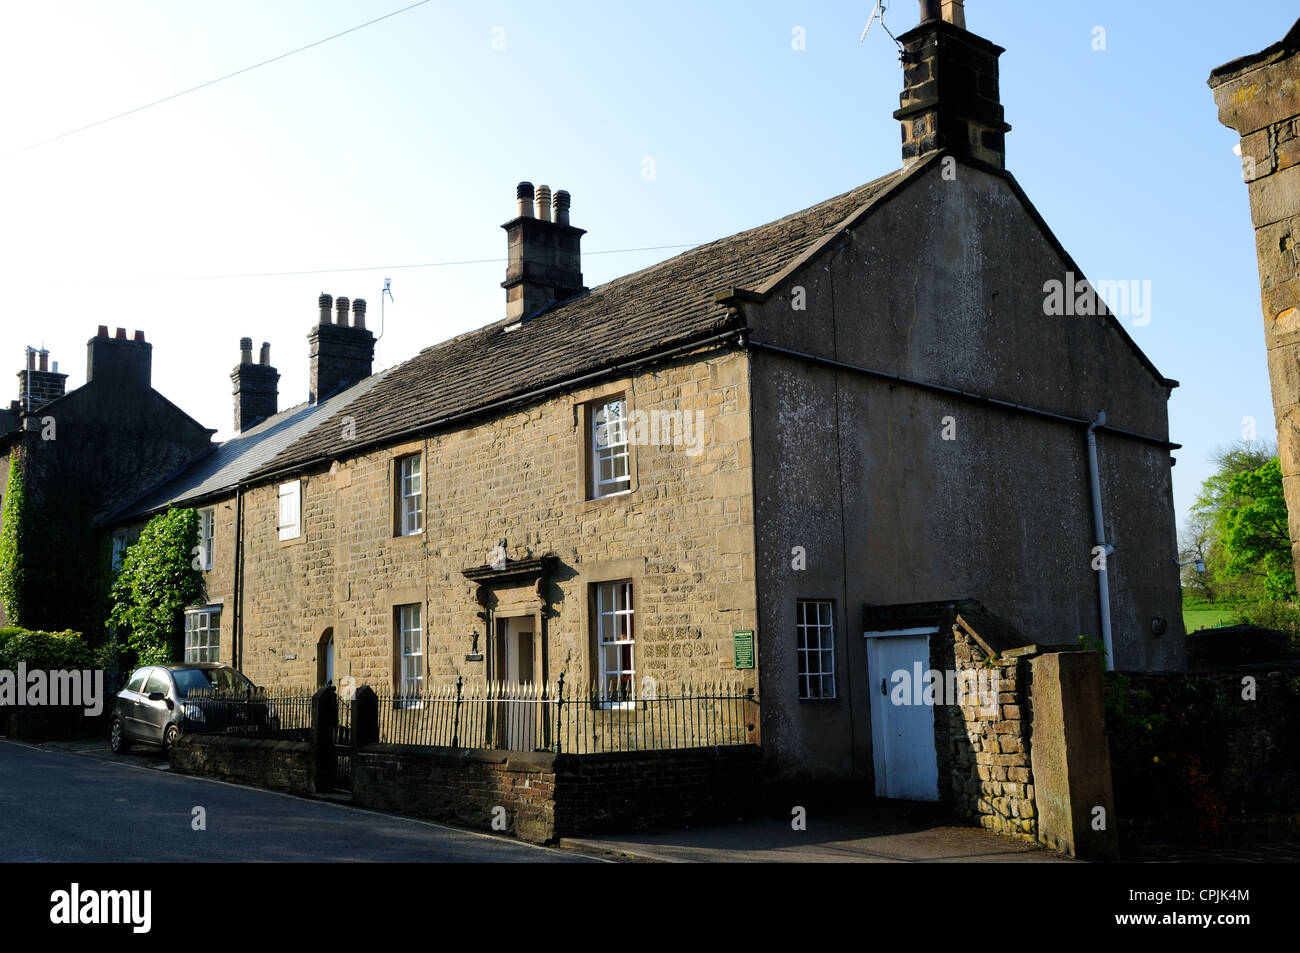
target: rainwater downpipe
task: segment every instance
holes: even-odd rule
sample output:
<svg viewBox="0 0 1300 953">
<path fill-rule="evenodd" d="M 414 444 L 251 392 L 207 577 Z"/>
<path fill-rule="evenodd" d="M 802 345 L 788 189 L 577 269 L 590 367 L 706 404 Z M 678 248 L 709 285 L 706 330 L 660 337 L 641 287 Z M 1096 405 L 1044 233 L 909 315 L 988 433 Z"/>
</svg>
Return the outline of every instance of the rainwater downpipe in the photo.
<svg viewBox="0 0 1300 953">
<path fill-rule="evenodd" d="M 1096 418 L 1087 429 L 1088 458 L 1095 543 L 1094 556 L 1098 547 L 1101 551 L 1101 558 L 1097 564 L 1099 612 L 1103 644 L 1106 655 L 1106 670 L 1114 670 L 1114 663 L 1108 583 L 1107 561 L 1114 548 L 1106 541 L 1103 514 L 1098 461 L 1096 429 L 1105 425 L 1106 415 L 1104 411 L 1099 411 Z"/>
</svg>

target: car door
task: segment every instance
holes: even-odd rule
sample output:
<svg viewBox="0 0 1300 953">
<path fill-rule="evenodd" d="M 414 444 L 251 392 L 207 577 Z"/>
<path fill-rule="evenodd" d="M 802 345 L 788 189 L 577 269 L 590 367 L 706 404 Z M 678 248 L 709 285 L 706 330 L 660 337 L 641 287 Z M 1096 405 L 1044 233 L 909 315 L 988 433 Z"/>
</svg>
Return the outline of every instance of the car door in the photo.
<svg viewBox="0 0 1300 953">
<path fill-rule="evenodd" d="M 171 698 L 174 694 L 170 677 L 165 669 L 155 668 L 151 673 L 146 683 L 138 710 L 141 714 L 140 720 L 141 740 L 153 744 L 162 745 L 164 728 L 172 718 L 174 702 Z"/>
<path fill-rule="evenodd" d="M 119 710 L 125 735 L 131 739 L 140 739 L 142 730 L 140 720 L 144 687 L 152 671 L 151 667 L 135 671 L 119 696 Z"/>
</svg>

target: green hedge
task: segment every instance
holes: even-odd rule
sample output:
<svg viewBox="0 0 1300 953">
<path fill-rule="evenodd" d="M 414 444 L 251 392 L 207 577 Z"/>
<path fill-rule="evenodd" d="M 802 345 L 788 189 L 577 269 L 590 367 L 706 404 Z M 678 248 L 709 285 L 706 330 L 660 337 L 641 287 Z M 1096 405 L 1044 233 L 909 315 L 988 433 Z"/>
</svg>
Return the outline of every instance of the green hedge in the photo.
<svg viewBox="0 0 1300 953">
<path fill-rule="evenodd" d="M 18 628 L 0 628 L 0 669 L 16 671 L 20 663 L 25 663 L 28 669 L 59 670 L 81 670 L 105 668 L 104 653 L 88 645 L 79 633 L 71 630 L 56 632 L 34 631 Z"/>
</svg>

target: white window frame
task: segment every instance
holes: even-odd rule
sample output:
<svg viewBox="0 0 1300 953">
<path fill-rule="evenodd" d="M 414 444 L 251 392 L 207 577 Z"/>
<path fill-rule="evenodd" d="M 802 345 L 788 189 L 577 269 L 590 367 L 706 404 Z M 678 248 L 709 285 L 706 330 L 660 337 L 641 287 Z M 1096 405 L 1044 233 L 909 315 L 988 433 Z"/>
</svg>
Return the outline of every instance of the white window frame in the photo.
<svg viewBox="0 0 1300 953">
<path fill-rule="evenodd" d="M 199 554 L 202 571 L 210 571 L 213 567 L 214 539 L 214 526 L 215 510 L 211 508 L 199 510 Z"/>
<path fill-rule="evenodd" d="M 220 606 L 205 606 L 185 609 L 185 636 L 184 659 L 185 663 L 206 662 L 220 662 Z"/>
<path fill-rule="evenodd" d="M 631 492 L 631 457 L 626 396 L 597 401 L 592 407 L 590 441 L 592 493 L 594 499 Z M 604 478 L 601 466 L 608 464 L 609 478 Z M 616 475 L 621 468 L 622 476 Z"/>
<path fill-rule="evenodd" d="M 800 700 L 836 700 L 834 603 L 829 600 L 801 599 L 796 602 L 796 640 L 797 674 Z"/>
<path fill-rule="evenodd" d="M 424 685 L 424 645 L 421 603 L 395 606 L 395 624 L 398 643 L 398 681 L 395 694 L 399 696 L 420 695 Z M 398 707 L 409 708 L 423 708 L 422 700 L 403 700 L 398 702 Z"/>
<path fill-rule="evenodd" d="M 301 480 L 296 480 L 280 484 L 278 494 L 278 532 L 280 541 L 298 538 L 301 534 Z"/>
<path fill-rule="evenodd" d="M 594 607 L 595 613 L 597 658 L 595 667 L 599 675 L 598 689 L 602 694 L 610 690 L 611 684 L 617 683 L 621 691 L 626 693 L 627 701 L 602 701 L 601 708 L 629 708 L 635 706 L 636 689 L 635 670 L 635 627 L 633 585 L 631 580 L 595 583 Z M 611 652 L 619 656 L 616 666 L 609 665 Z M 626 651 L 626 666 L 622 657 Z"/>
<path fill-rule="evenodd" d="M 416 535 L 424 531 L 423 508 L 424 503 L 422 456 L 419 452 L 398 458 L 397 495 L 399 510 L 398 533 L 403 536 Z"/>
</svg>

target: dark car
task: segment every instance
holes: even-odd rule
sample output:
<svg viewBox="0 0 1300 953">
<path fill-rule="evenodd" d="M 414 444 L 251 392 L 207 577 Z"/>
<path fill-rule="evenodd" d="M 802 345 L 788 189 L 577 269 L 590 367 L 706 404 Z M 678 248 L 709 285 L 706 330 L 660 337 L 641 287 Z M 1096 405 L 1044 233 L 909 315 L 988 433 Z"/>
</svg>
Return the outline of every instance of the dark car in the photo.
<svg viewBox="0 0 1300 953">
<path fill-rule="evenodd" d="M 115 753 L 126 752 L 132 744 L 152 745 L 167 751 L 188 725 L 226 730 L 227 725 L 206 725 L 208 719 L 248 721 L 250 704 L 202 704 L 185 701 L 191 693 L 207 696 L 215 694 L 229 698 L 252 698 L 258 690 L 243 674 L 225 663 L 198 663 L 145 666 L 132 673 L 124 689 L 117 694 L 111 721 L 110 748 Z"/>
</svg>

